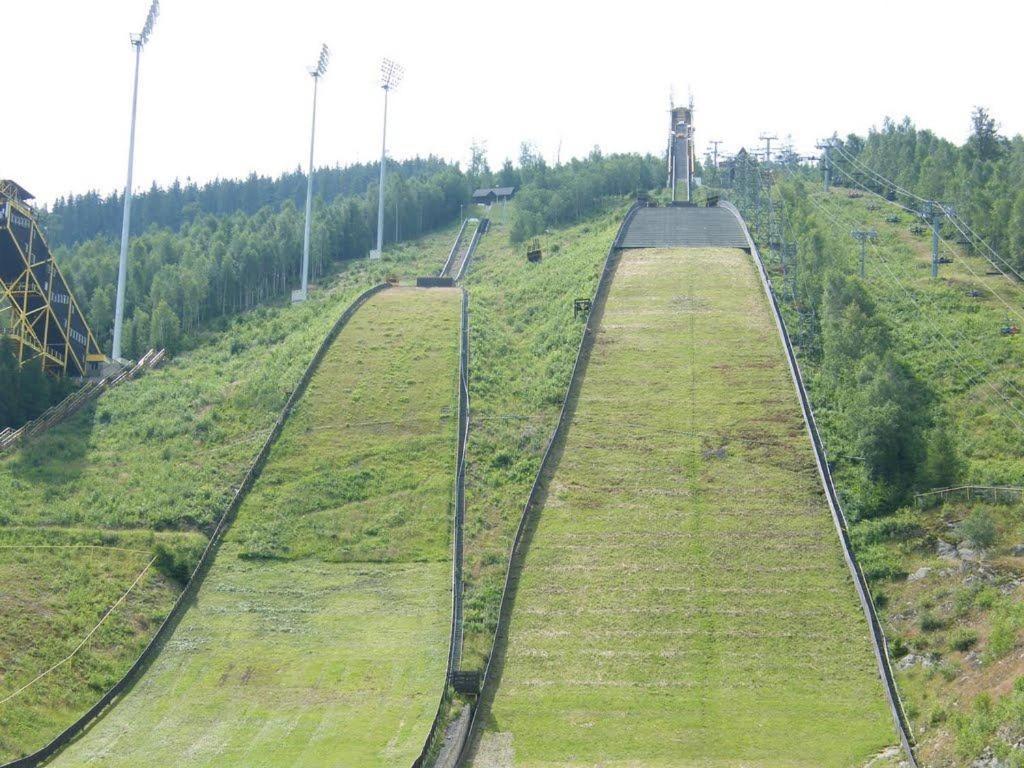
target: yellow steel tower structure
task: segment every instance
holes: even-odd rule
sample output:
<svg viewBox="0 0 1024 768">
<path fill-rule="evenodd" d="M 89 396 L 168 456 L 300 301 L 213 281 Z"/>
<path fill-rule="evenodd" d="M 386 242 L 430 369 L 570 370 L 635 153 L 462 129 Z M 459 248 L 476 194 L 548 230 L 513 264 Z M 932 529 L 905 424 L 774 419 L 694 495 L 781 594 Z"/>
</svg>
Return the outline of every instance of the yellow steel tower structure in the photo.
<svg viewBox="0 0 1024 768">
<path fill-rule="evenodd" d="M 34 209 L 28 202 L 34 198 L 22 187 L 11 180 L 0 180 L 0 310 L 6 303 L 6 312 L 0 315 L 0 334 L 14 338 L 19 364 L 41 357 L 44 369 L 55 374 L 82 377 L 94 372 L 106 361 L 45 240 Z"/>
</svg>

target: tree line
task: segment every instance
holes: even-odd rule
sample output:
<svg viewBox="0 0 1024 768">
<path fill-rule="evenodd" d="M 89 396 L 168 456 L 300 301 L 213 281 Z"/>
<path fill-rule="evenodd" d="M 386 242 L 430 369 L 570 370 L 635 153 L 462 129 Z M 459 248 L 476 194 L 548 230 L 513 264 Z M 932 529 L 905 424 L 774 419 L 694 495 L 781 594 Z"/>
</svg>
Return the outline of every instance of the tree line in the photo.
<svg viewBox="0 0 1024 768">
<path fill-rule="evenodd" d="M 596 212 L 602 198 L 613 195 L 627 195 L 650 190 L 658 185 L 663 175 L 664 160 L 653 155 L 625 154 L 604 155 L 596 146 L 586 158 L 575 159 L 551 167 L 530 143 L 522 143 L 517 166 L 508 158 L 497 172 L 492 172 L 483 158 L 482 149 L 474 146 L 470 174 L 480 186 L 520 186 L 510 224 L 510 237 L 513 242 L 519 243 L 552 227 L 576 222 Z"/>
<path fill-rule="evenodd" d="M 977 106 L 970 117 L 970 135 L 964 144 L 959 146 L 927 130 L 917 129 L 908 117 L 898 123 L 886 117 L 880 129 L 872 129 L 865 138 L 852 134 L 837 142 L 842 150 L 861 164 L 906 190 L 927 199 L 953 204 L 961 217 L 1018 271 L 1024 270 L 1024 138 L 1019 135 L 1009 138 L 999 133 L 999 125 L 986 108 Z M 919 210 L 921 203 L 893 188 L 848 160 L 839 152 L 833 152 L 833 160 L 840 184 L 862 184 Z M 956 231 L 947 224 L 948 234 Z"/>
<path fill-rule="evenodd" d="M 173 351 L 189 346 L 196 331 L 207 323 L 285 295 L 299 284 L 303 229 L 305 181 L 301 173 L 270 181 L 254 175 L 240 182 L 221 182 L 185 192 L 157 188 L 139 198 L 163 213 L 130 242 L 123 353 L 136 358 L 153 346 Z M 492 172 L 480 147 L 474 148 L 469 169 L 433 158 L 399 164 L 386 180 L 384 243 L 415 238 L 455 221 L 476 186 L 519 186 L 510 232 L 517 242 L 553 226 L 582 219 L 597 210 L 602 197 L 646 190 L 656 185 L 662 162 L 651 156 L 618 154 L 605 157 L 597 148 L 586 157 L 551 167 L 526 143 L 516 166 L 508 159 L 497 172 Z M 311 245 L 311 278 L 317 279 L 342 261 L 364 257 L 375 244 L 378 196 L 375 164 L 316 172 L 314 185 L 327 193 L 315 197 Z M 116 234 L 104 223 L 99 234 L 53 249 L 83 309 L 102 349 L 109 351 L 114 313 L 118 252 Z M 49 224 L 63 228 L 64 241 L 99 225 L 98 211 L 120 223 L 120 211 L 87 195 L 63 199 L 50 214 Z M 133 203 L 133 224 L 147 221 Z M 197 213 L 200 203 L 217 209 Z"/>
<path fill-rule="evenodd" d="M 172 352 L 182 347 L 204 323 L 285 295 L 299 284 L 305 211 L 288 198 L 280 206 L 265 205 L 251 215 L 242 209 L 226 214 L 201 214 L 184 223 L 177 229 L 153 225 L 130 241 L 123 351 L 130 357 L 137 357 L 150 347 L 163 347 Z M 406 178 L 398 173 L 390 174 L 385 194 L 385 243 L 413 238 L 454 221 L 470 193 L 468 178 L 455 166 L 447 166 L 431 175 Z M 360 195 L 341 195 L 328 202 L 319 197 L 314 202 L 309 271 L 314 281 L 339 261 L 364 257 L 375 243 L 378 187 L 374 184 Z M 119 242 L 102 234 L 77 244 L 55 248 L 55 254 L 76 295 L 84 303 L 89 323 L 102 349 L 109 350 L 113 323 Z"/>
<path fill-rule="evenodd" d="M 236 213 L 255 214 L 265 207 L 277 209 L 289 201 L 299 209 L 304 207 L 308 177 L 300 168 L 275 178 L 252 173 L 244 179 L 218 179 L 200 186 L 187 178 L 184 184 L 177 180 L 164 189 L 154 183 L 148 191 L 134 194 L 132 202 L 132 231 L 143 232 L 153 226 L 175 230 L 205 214 L 225 215 Z M 95 191 L 58 198 L 50 209 L 41 213 L 50 245 L 71 245 L 100 236 L 115 238 L 120 237 L 124 199 L 123 192 L 114 192 L 104 196 Z M 331 202 L 340 196 L 360 196 L 375 184 L 379 176 L 379 162 L 315 170 L 313 181 L 314 196 Z M 410 179 L 432 176 L 457 167 L 435 156 L 388 162 L 400 177 Z"/>
</svg>

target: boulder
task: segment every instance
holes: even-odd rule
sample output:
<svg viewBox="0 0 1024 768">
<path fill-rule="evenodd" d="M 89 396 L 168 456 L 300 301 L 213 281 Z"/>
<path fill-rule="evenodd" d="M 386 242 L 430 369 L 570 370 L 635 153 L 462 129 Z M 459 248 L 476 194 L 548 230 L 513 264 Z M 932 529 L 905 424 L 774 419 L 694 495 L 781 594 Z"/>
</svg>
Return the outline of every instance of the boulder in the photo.
<svg viewBox="0 0 1024 768">
<path fill-rule="evenodd" d="M 906 580 L 909 582 L 916 582 L 926 578 L 930 574 L 931 570 L 929 567 L 922 567 L 908 575 Z"/>
<path fill-rule="evenodd" d="M 941 558 L 953 560 L 958 558 L 958 554 L 956 546 L 944 541 L 940 540 L 937 545 L 937 555 Z"/>
<path fill-rule="evenodd" d="M 919 665 L 923 668 L 927 669 L 934 666 L 934 660 L 928 656 L 912 654 L 908 654 L 896 662 L 896 669 L 900 671 L 905 671 Z"/>
</svg>

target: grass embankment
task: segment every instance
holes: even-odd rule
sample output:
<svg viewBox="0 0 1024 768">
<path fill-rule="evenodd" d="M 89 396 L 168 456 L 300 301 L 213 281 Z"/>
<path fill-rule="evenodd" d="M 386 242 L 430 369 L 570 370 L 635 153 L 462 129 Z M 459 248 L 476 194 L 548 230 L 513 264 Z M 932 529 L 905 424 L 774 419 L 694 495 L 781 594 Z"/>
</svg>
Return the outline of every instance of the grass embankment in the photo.
<svg viewBox="0 0 1024 768">
<path fill-rule="evenodd" d="M 0 632 L 0 762 L 39 748 L 98 699 L 133 662 L 173 603 L 212 526 L 226 506 L 323 336 L 358 292 L 391 274 L 410 276 L 439 270 L 455 233 L 450 229 L 387 252 L 383 261 L 350 263 L 303 304 L 267 306 L 234 318 L 226 330 L 207 332 L 198 347 L 139 379 L 112 390 L 93 405 L 19 451 L 0 458 Z M 163 555 L 72 658 L 8 700 L 17 691 L 69 655 L 133 583 L 159 548 Z"/>
<path fill-rule="evenodd" d="M 874 662 L 867 628 L 824 499 L 777 334 L 749 256 L 733 250 L 626 251 L 618 270 L 564 450 L 527 551 L 507 639 L 507 650 L 495 699 L 484 713 L 485 731 L 474 757 L 474 766 L 858 766 L 896 739 Z"/>
<path fill-rule="evenodd" d="M 542 262 L 530 264 L 525 257 L 525 245 L 510 244 L 507 226 L 500 223 L 501 206 L 491 206 L 491 229 L 481 240 L 464 282 L 470 294 L 470 387 L 472 420 L 467 453 L 465 576 L 465 634 L 462 668 L 481 669 L 494 634 L 509 547 L 567 388 L 585 321 L 573 317 L 573 298 L 591 297 L 626 206 L 615 199 L 599 217 L 541 236 Z"/>
<path fill-rule="evenodd" d="M 460 292 L 449 289 L 392 289 L 376 296 L 355 315 L 331 349 L 277 443 L 190 610 L 140 683 L 79 741 L 67 749 L 54 764 L 222 766 L 290 765 L 391 766 L 410 763 L 422 747 L 444 683 L 451 601 L 451 505 L 455 450 Z"/>
<path fill-rule="evenodd" d="M 856 551 L 869 562 L 883 563 L 871 582 L 897 666 L 897 678 L 926 766 L 966 765 L 992 748 L 1012 765 L 1024 764 L 1024 749 L 1012 749 L 1024 739 L 1022 720 L 1024 664 L 1021 655 L 1024 626 L 1024 527 L 1020 503 L 990 504 L 976 497 L 971 503 L 962 497 L 923 510 L 914 505 L 882 519 L 861 521 L 852 528 Z M 890 326 L 900 355 L 929 388 L 933 405 L 951 434 L 961 468 L 958 483 L 1024 486 L 1024 397 L 1024 338 L 999 333 L 1006 320 L 1023 326 L 1024 288 L 995 274 L 988 261 L 946 241 L 940 252 L 954 261 L 939 266 L 939 280 L 930 279 L 931 234 L 912 233 L 913 217 L 873 197 L 849 198 L 846 190 L 834 190 L 827 198 L 816 192 L 821 227 L 837 242 L 848 236 L 849 226 L 869 226 L 879 230 L 878 246 L 868 251 L 866 287 Z M 838 429 L 825 433 L 826 443 L 848 438 Z"/>
</svg>

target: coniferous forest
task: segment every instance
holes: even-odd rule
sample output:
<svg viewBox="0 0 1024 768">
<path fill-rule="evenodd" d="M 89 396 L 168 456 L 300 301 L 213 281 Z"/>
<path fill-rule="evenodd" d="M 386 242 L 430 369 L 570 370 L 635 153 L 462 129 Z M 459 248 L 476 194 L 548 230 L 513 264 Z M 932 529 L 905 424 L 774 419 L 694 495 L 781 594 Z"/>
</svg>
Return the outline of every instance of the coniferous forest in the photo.
<svg viewBox="0 0 1024 768">
<path fill-rule="evenodd" d="M 252 175 L 245 180 L 155 187 L 133 200 L 133 238 L 130 245 L 124 352 L 134 358 L 152 346 L 180 350 L 203 324 L 283 296 L 298 284 L 302 248 L 305 175 L 295 172 L 273 179 Z M 511 227 L 514 238 L 520 241 L 551 226 L 579 220 L 594 212 L 603 197 L 651 188 L 660 173 L 661 160 L 647 155 L 603 155 L 597 148 L 586 158 L 551 167 L 526 143 L 517 166 L 507 160 L 499 171 L 492 173 L 480 149 L 474 149 L 469 170 L 433 157 L 398 163 L 386 182 L 384 245 L 413 238 L 454 222 L 469 201 L 473 187 L 494 184 L 522 186 Z M 113 320 L 122 196 L 91 193 L 59 199 L 45 217 L 48 237 L 103 349 L 109 349 Z M 311 251 L 311 276 L 314 281 L 345 260 L 365 257 L 374 245 L 377 207 L 377 164 L 320 170 L 314 176 L 315 199 Z"/>
</svg>

